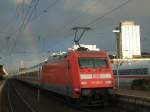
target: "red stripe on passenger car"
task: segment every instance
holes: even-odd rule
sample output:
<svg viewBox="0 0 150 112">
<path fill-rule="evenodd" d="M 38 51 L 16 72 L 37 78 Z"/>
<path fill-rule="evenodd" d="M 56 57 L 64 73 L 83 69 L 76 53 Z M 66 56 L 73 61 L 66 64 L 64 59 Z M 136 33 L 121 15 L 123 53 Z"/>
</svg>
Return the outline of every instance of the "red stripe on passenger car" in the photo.
<svg viewBox="0 0 150 112">
<path fill-rule="evenodd" d="M 119 78 L 146 78 L 148 76 L 122 76 Z"/>
</svg>

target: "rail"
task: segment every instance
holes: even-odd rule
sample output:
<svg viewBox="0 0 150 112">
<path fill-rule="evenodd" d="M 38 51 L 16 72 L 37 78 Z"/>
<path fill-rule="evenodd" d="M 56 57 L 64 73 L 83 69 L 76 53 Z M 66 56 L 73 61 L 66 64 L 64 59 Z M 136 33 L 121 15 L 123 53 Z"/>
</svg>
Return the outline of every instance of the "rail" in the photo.
<svg viewBox="0 0 150 112">
<path fill-rule="evenodd" d="M 14 112 L 14 108 L 12 104 L 12 101 L 10 97 L 10 89 L 8 81 L 7 83 L 7 90 L 8 102 L 9 110 L 10 112 Z"/>
<path fill-rule="evenodd" d="M 99 112 L 97 111 L 106 112 L 118 112 L 116 111 L 121 112 L 123 109 L 123 112 L 129 112 L 133 111 L 138 112 L 149 112 L 150 108 L 150 98 L 148 97 L 140 97 L 132 95 L 127 95 L 117 94 L 117 95 L 113 97 L 112 105 L 107 107 L 108 106 L 104 107 L 100 106 L 98 108 L 92 107 L 79 107 L 81 106 L 76 103 L 78 102 L 72 102 L 72 101 L 68 99 L 68 100 L 64 97 L 60 98 L 62 97 L 56 95 L 55 93 L 50 93 L 48 90 L 47 92 L 43 90 L 45 96 L 45 93 L 50 96 L 50 100 L 52 98 L 63 103 L 68 104 L 68 106 L 69 106 L 77 110 L 77 111 L 88 112 Z M 13 83 L 10 83 L 9 85 L 9 89 L 10 89 L 14 88 L 13 89 L 15 93 L 13 93 L 18 95 L 16 96 L 19 96 L 23 102 L 27 107 L 31 112 L 37 112 L 37 109 L 28 102 L 27 101 L 25 98 L 26 97 L 22 95 L 18 88 L 15 87 L 15 83 L 13 86 Z M 14 112 L 14 108 L 15 108 L 12 101 L 11 97 L 10 98 L 10 102 L 12 106 L 10 109 L 12 111 L 10 112 Z M 11 95 L 10 92 L 8 93 Z"/>
<path fill-rule="evenodd" d="M 22 102 L 30 112 L 39 112 L 34 108 L 33 108 L 31 104 L 26 101 L 25 99 L 17 89 L 12 85 L 10 86 L 10 82 L 7 81 L 7 88 L 8 94 L 7 92 L 8 96 L 8 102 L 9 106 L 10 110 L 9 108 L 10 112 L 15 112 L 15 104 L 14 106 L 13 102 L 11 98 L 11 93 L 10 95 L 11 91 L 10 93 L 10 87 L 14 89 L 14 90 L 16 94 L 20 99 Z M 12 84 L 12 83 L 11 82 L 11 84 Z M 13 92 L 13 94 L 14 94 L 14 93 Z"/>
</svg>

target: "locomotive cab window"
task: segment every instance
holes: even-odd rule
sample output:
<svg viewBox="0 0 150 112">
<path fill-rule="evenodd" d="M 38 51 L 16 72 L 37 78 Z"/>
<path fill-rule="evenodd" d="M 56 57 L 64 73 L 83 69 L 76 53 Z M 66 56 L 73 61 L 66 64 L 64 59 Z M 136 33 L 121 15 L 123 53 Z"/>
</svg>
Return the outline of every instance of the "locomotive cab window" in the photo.
<svg viewBox="0 0 150 112">
<path fill-rule="evenodd" d="M 79 58 L 79 64 L 80 68 L 94 68 L 103 67 L 107 67 L 107 62 L 105 58 Z"/>
</svg>

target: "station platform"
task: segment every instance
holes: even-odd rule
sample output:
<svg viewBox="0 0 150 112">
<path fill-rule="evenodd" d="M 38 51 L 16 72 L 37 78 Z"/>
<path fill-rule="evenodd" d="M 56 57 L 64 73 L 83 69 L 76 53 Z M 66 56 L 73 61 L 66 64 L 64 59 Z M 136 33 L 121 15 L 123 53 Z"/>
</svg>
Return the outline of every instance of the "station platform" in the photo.
<svg viewBox="0 0 150 112">
<path fill-rule="evenodd" d="M 150 101 L 150 91 L 134 90 L 124 89 L 118 89 L 117 92 L 117 94 L 127 96 L 139 97 L 140 98 L 149 99 Z"/>
</svg>

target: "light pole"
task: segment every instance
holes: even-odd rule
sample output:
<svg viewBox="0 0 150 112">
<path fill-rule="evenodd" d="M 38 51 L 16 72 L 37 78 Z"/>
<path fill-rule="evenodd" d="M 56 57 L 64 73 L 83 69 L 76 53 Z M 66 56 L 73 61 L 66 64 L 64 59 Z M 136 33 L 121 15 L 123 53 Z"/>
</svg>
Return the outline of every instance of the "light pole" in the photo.
<svg viewBox="0 0 150 112">
<path fill-rule="evenodd" d="M 39 66 L 38 77 L 38 81 L 39 81 L 38 85 L 37 98 L 38 104 L 40 101 L 40 87 L 41 83 L 40 85 L 41 82 L 40 82 L 42 70 L 42 66 L 40 64 Z"/>
<path fill-rule="evenodd" d="M 118 60 L 117 61 L 116 66 L 116 70 L 117 74 L 116 72 L 117 78 L 117 87 L 119 90 L 120 85 L 120 81 L 119 70 L 120 68 L 119 67 L 125 62 Z"/>
<path fill-rule="evenodd" d="M 119 72 L 119 68 L 123 62 L 122 63 L 119 59 L 120 54 L 119 56 L 119 52 L 118 49 L 119 51 L 118 47 L 118 43 L 117 42 L 116 51 L 116 55 L 117 53 L 116 58 L 118 59 L 116 64 L 116 68 L 117 82 L 117 87 L 119 90 L 120 83 Z M 119 36 L 118 35 L 120 32 L 121 31 L 117 28 L 112 31 L 112 32 L 116 34 L 116 40 L 118 40 Z"/>
<path fill-rule="evenodd" d="M 118 59 L 120 57 L 119 52 L 121 51 L 119 51 L 118 38 L 120 38 L 119 34 L 120 32 L 121 31 L 117 28 L 115 29 L 111 32 L 115 33 L 116 37 L 116 43 L 117 41 L 116 47 L 115 51 L 116 49 L 116 58 Z"/>
</svg>

